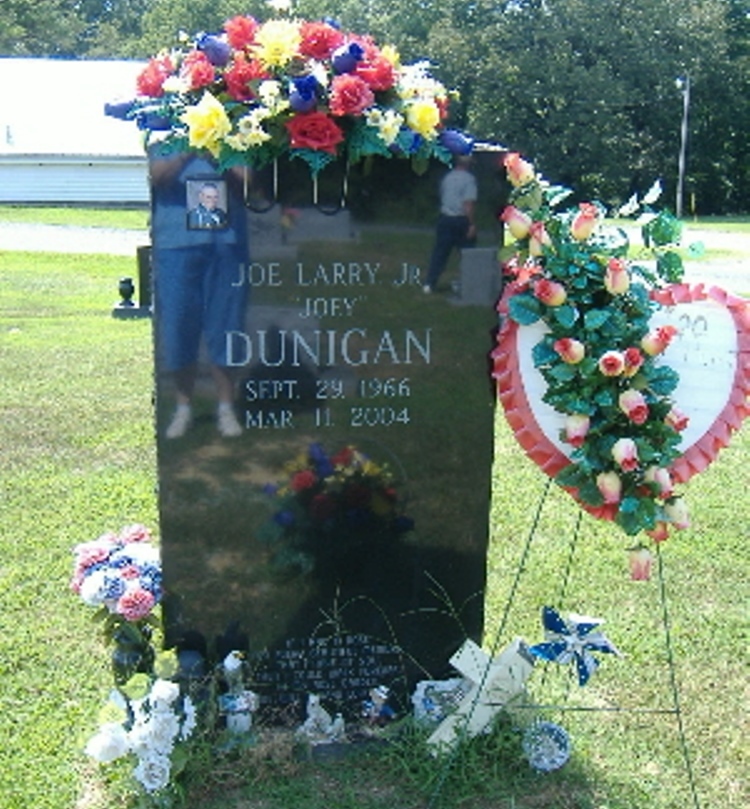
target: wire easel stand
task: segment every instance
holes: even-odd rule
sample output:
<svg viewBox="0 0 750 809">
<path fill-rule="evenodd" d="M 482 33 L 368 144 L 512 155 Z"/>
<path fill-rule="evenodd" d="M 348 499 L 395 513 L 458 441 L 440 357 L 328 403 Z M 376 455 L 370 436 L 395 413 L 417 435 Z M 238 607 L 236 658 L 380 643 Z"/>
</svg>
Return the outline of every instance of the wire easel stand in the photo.
<svg viewBox="0 0 750 809">
<path fill-rule="evenodd" d="M 694 773 L 683 722 L 679 689 L 677 681 L 671 632 L 671 621 L 668 608 L 662 556 L 658 543 L 656 547 L 659 594 L 661 602 L 670 695 L 672 708 L 638 708 L 615 706 L 602 707 L 535 704 L 529 703 L 515 707 L 526 709 L 587 712 L 604 712 L 630 714 L 663 714 L 675 716 L 680 748 L 686 772 L 693 809 L 701 809 Z M 511 610 L 519 590 L 522 577 L 525 572 L 532 545 L 552 483 L 551 477 L 546 483 L 534 513 L 533 520 L 521 553 L 505 606 L 492 643 L 490 659 L 495 657 L 505 636 Z M 569 547 L 558 594 L 558 604 L 565 601 L 574 563 L 583 515 L 579 509 Z M 445 764 L 427 805 L 427 809 L 434 808 L 457 757 L 452 753 Z M 478 695 L 469 714 L 474 712 L 479 702 Z M 542 677 L 542 686 L 545 681 L 547 672 L 546 667 Z M 489 669 L 489 663 L 483 678 L 486 679 Z"/>
</svg>

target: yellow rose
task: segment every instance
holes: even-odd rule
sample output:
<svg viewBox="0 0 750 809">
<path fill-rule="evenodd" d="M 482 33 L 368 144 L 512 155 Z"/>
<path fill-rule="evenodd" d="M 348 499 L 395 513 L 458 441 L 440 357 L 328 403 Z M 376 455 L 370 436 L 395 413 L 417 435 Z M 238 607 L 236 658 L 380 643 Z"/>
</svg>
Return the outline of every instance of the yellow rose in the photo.
<svg viewBox="0 0 750 809">
<path fill-rule="evenodd" d="M 434 137 L 436 129 L 440 122 L 440 113 L 438 108 L 434 102 L 426 100 L 419 100 L 409 105 L 406 114 L 406 119 L 409 126 L 424 137 L 428 139 Z"/>
<path fill-rule="evenodd" d="M 198 104 L 187 108 L 182 117 L 182 121 L 187 124 L 189 131 L 189 142 L 192 147 L 209 149 L 213 155 L 218 157 L 222 139 L 226 137 L 231 130 L 231 125 L 223 105 L 211 94 L 206 92 Z"/>
</svg>

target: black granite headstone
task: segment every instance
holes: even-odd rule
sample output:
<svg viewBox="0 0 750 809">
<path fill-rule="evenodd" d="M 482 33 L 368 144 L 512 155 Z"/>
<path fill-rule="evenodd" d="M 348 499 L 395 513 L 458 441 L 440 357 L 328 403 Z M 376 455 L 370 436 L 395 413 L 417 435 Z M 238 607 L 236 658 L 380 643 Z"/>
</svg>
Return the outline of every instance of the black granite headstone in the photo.
<svg viewBox="0 0 750 809">
<path fill-rule="evenodd" d="M 459 257 L 455 255 L 435 294 L 424 294 L 423 283 L 434 235 L 441 164 L 420 175 L 405 161 L 380 159 L 354 167 L 328 166 L 315 181 L 302 161 L 285 159 L 258 172 L 242 168 L 219 174 L 210 163 L 193 155 L 151 156 L 160 521 L 165 585 L 165 630 L 169 644 L 199 634 L 212 646 L 234 622 L 247 637 L 255 688 L 269 701 L 284 704 L 313 690 L 344 702 L 362 698 L 373 685 L 384 684 L 403 694 L 416 679 L 449 675 L 448 659 L 465 638 L 481 639 L 493 429 L 493 398 L 488 356 L 493 346 L 494 299 L 454 306 Z M 491 248 L 497 239 L 496 211 L 501 197 L 496 157 L 478 155 L 480 245 Z M 230 377 L 241 434 L 226 438 L 217 430 L 216 401 Z M 178 391 L 192 386 L 192 418 L 183 436 L 167 437 Z"/>
</svg>

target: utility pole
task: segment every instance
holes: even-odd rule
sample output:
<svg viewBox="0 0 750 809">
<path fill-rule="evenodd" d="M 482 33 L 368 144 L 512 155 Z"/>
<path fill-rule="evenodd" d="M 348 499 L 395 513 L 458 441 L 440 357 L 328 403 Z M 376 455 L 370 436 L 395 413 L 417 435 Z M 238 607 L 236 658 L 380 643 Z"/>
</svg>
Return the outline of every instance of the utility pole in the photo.
<svg viewBox="0 0 750 809">
<path fill-rule="evenodd" d="M 676 215 L 678 219 L 682 217 L 683 209 L 683 199 L 685 172 L 687 143 L 688 135 L 688 119 L 690 100 L 690 78 L 687 73 L 685 76 L 677 78 L 675 83 L 678 90 L 682 91 L 683 101 L 683 106 L 680 139 L 680 149 L 678 161 L 678 178 L 676 196 Z"/>
</svg>

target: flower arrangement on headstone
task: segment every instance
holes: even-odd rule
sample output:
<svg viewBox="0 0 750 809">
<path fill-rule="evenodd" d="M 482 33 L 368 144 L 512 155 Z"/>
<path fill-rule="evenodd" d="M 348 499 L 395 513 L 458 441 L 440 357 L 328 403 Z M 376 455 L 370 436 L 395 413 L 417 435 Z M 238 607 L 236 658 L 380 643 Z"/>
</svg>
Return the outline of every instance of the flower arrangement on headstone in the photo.
<svg viewBox="0 0 750 809">
<path fill-rule="evenodd" d="M 268 484 L 264 491 L 275 499 L 275 512 L 260 532 L 260 536 L 274 548 L 274 563 L 281 571 L 311 572 L 318 566 L 332 563 L 345 558 L 352 553 L 373 552 L 380 546 L 388 546 L 413 529 L 413 521 L 403 513 L 403 505 L 394 478 L 387 465 L 377 463 L 353 446 L 347 446 L 330 455 L 320 443 L 312 443 L 307 451 L 286 465 L 287 480 L 279 484 Z"/>
<path fill-rule="evenodd" d="M 74 549 L 75 559 L 71 587 L 88 606 L 98 608 L 92 619 L 102 624 L 105 640 L 113 645 L 112 663 L 115 680 L 118 685 L 124 685 L 133 674 L 151 672 L 154 659 L 152 632 L 159 622 L 154 612 L 162 597 L 162 571 L 159 551 L 148 528 L 142 525 L 125 526 L 119 533 L 105 533 L 95 540 L 77 545 Z"/>
<path fill-rule="evenodd" d="M 341 156 L 351 165 L 371 155 L 408 158 L 419 168 L 433 158 L 449 163 L 454 150 L 466 150 L 468 141 L 460 132 L 444 129 L 450 100 L 450 92 L 432 76 L 427 61 L 404 66 L 395 47 L 378 45 L 371 36 L 342 30 L 335 20 L 304 21 L 277 7 L 278 17 L 262 22 L 251 16 L 237 16 L 225 22 L 222 31 L 181 38 L 150 61 L 137 79 L 137 96 L 134 100 L 106 105 L 106 114 L 134 121 L 150 134 L 161 133 L 166 148 L 173 151 L 198 150 L 212 155 L 221 170 L 241 164 L 259 168 L 284 155 L 306 161 L 314 174 Z"/>
</svg>

